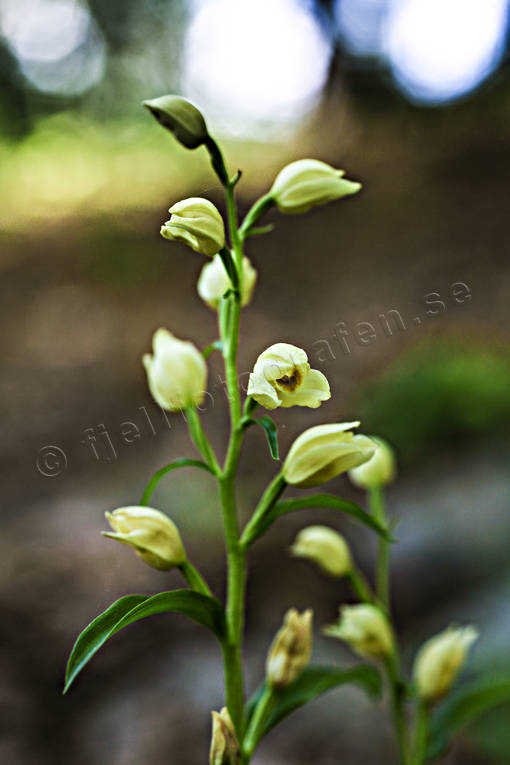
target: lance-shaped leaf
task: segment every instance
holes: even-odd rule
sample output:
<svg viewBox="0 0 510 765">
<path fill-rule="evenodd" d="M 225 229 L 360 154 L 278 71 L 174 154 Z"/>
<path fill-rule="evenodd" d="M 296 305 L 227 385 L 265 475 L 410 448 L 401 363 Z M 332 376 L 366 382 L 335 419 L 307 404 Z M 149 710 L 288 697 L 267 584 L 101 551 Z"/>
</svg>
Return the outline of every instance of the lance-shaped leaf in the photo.
<svg viewBox="0 0 510 765">
<path fill-rule="evenodd" d="M 244 417 L 241 423 L 242 428 L 245 429 L 255 424 L 260 426 L 265 432 L 268 443 L 271 456 L 274 460 L 280 460 L 277 433 L 277 427 L 271 417 L 265 415 L 258 418 Z M 251 402 L 253 399 L 249 399 Z"/>
<path fill-rule="evenodd" d="M 78 674 L 108 639 L 125 627 L 134 622 L 151 615 L 166 612 L 174 612 L 183 614 L 195 622 L 210 629 L 221 642 L 226 633 L 224 610 L 220 602 L 214 598 L 191 590 L 175 590 L 151 596 L 141 595 L 128 595 L 115 602 L 87 626 L 78 637 L 70 655 L 66 670 L 64 694 L 67 691 Z"/>
<path fill-rule="evenodd" d="M 154 490 L 161 479 L 168 473 L 183 467 L 196 467 L 206 471 L 214 475 L 214 472 L 211 467 L 202 461 L 188 458 L 180 458 L 175 460 L 171 463 L 161 468 L 153 475 L 144 491 L 139 505 L 147 506 Z"/>
<path fill-rule="evenodd" d="M 353 502 L 328 494 L 316 494 L 304 497 L 279 501 L 263 515 L 258 520 L 249 530 L 249 536 L 244 540 L 247 545 L 251 544 L 258 538 L 267 531 L 270 526 L 281 516 L 296 510 L 314 508 L 328 508 L 344 513 L 372 529 L 386 540 L 393 541 L 386 526 Z"/>
<path fill-rule="evenodd" d="M 453 736 L 476 719 L 497 706 L 510 702 L 510 671 L 486 675 L 464 686 L 449 699 L 439 706 L 431 720 L 427 761 L 433 761 L 443 756 L 450 743 Z"/>
<path fill-rule="evenodd" d="M 381 677 L 377 669 L 367 665 L 360 665 L 350 669 L 340 669 L 336 667 L 322 666 L 310 666 L 292 683 L 288 686 L 273 692 L 273 701 L 271 711 L 266 720 L 265 724 L 258 732 L 257 739 L 254 744 L 258 743 L 270 730 L 297 709 L 332 689 L 341 685 L 353 684 L 359 686 L 372 697 L 379 697 L 382 688 Z M 246 714 L 249 723 L 257 705 L 267 688 L 265 681 L 260 685 L 247 703 Z"/>
</svg>

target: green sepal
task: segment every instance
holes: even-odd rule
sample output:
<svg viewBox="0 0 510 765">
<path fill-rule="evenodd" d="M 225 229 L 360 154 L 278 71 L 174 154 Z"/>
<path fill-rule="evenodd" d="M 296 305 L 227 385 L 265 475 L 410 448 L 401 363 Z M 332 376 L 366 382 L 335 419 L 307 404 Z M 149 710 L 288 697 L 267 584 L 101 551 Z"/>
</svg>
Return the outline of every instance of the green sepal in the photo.
<svg viewBox="0 0 510 765">
<path fill-rule="evenodd" d="M 106 641 L 129 624 L 151 615 L 166 612 L 174 612 L 183 614 L 193 621 L 210 629 L 220 642 L 225 639 L 226 631 L 225 616 L 222 604 L 216 599 L 191 590 L 176 590 L 169 592 L 164 592 L 153 596 L 141 595 L 128 595 L 118 600 L 90 623 L 79 635 L 73 647 L 66 668 L 64 694 L 68 691 L 75 678 Z"/>
<path fill-rule="evenodd" d="M 256 744 L 273 728 L 294 711 L 330 690 L 341 685 L 350 684 L 358 685 L 372 697 L 376 698 L 380 696 L 382 688 L 381 676 L 376 668 L 366 665 L 360 665 L 351 669 L 345 670 L 327 666 L 308 666 L 295 681 L 285 688 L 273 691 L 274 698 L 271 711 L 264 725 L 258 732 Z M 246 715 L 248 725 L 259 701 L 268 687 L 264 681 L 256 690 L 246 705 Z"/>
<path fill-rule="evenodd" d="M 510 671 L 506 671 L 488 674 L 466 684 L 442 704 L 433 712 L 430 724 L 429 743 L 427 751 L 427 762 L 435 761 L 443 756 L 455 734 L 467 726 L 477 718 L 496 707 L 510 702 Z"/>
</svg>

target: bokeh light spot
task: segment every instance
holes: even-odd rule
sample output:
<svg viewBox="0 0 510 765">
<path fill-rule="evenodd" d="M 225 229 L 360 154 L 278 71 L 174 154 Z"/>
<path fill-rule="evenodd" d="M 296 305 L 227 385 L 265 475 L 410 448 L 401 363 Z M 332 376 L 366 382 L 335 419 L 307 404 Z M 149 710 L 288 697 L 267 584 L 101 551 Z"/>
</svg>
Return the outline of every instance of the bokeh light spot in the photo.
<svg viewBox="0 0 510 765">
<path fill-rule="evenodd" d="M 327 75 L 331 52 L 331 44 L 309 5 L 293 0 L 203 0 L 196 3 L 195 11 L 187 32 L 182 82 L 182 90 L 206 112 L 211 122 L 221 131 L 240 136 L 266 136 L 293 125 L 311 111 L 318 101 Z"/>
<path fill-rule="evenodd" d="M 389 10 L 386 31 L 386 51 L 394 77 L 401 89 L 413 100 L 424 103 L 440 103 L 458 98 L 476 87 L 493 71 L 500 62 L 504 49 L 507 25 L 508 0 L 394 0 Z"/>
<path fill-rule="evenodd" d="M 85 92 L 103 77 L 106 54 L 104 38 L 86 6 L 77 0 L 0 0 L 0 32 L 18 61 L 21 71 L 31 86 L 43 92 L 65 95 L 75 95 Z"/>
</svg>

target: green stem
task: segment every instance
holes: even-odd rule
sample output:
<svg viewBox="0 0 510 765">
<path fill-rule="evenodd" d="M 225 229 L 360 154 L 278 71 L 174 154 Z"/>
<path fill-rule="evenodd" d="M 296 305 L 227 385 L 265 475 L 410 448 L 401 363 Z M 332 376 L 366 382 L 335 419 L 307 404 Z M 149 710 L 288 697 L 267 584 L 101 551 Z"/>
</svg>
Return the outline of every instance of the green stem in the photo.
<svg viewBox="0 0 510 765">
<path fill-rule="evenodd" d="M 186 409 L 186 418 L 191 437 L 197 448 L 204 458 L 212 471 L 217 475 L 221 472 L 217 461 L 211 446 L 203 430 L 201 421 L 197 411 L 193 406 Z"/>
<path fill-rule="evenodd" d="M 385 662 L 391 701 L 391 709 L 399 755 L 399 760 L 402 765 L 408 765 L 408 749 L 404 701 L 405 686 L 401 677 L 398 645 L 395 640 L 394 652 Z M 378 602 L 391 622 L 390 603 L 390 543 L 384 538 L 380 536 L 378 542 L 378 552 L 376 578 L 376 589 Z M 369 502 L 371 511 L 375 519 L 386 527 L 387 523 L 383 492 L 381 487 L 371 487 L 369 491 Z"/>
<path fill-rule="evenodd" d="M 362 572 L 353 565 L 348 576 L 353 589 L 362 602 L 370 603 L 374 603 L 374 596 L 366 579 Z"/>
<path fill-rule="evenodd" d="M 229 180 L 221 150 L 212 139 L 208 146 L 214 167 L 225 189 L 228 221 L 235 266 L 239 282 L 238 289 L 221 300 L 219 317 L 231 423 L 229 443 L 223 469 L 219 475 L 220 494 L 225 535 L 228 572 L 226 614 L 227 636 L 222 645 L 227 706 L 239 739 L 242 743 L 244 732 L 244 688 L 242 658 L 242 643 L 244 623 L 244 607 L 246 572 L 246 553 L 240 543 L 235 492 L 235 480 L 243 435 L 241 424 L 241 404 L 237 368 L 237 350 L 239 338 L 240 312 L 240 292 L 242 288 L 242 246 L 238 233 L 237 215 L 233 190 L 238 179 Z"/>
<path fill-rule="evenodd" d="M 378 551 L 376 581 L 376 589 L 378 598 L 381 603 L 388 614 L 390 613 L 390 585 L 389 581 L 390 571 L 389 565 L 390 559 L 390 543 L 384 538 L 379 535 L 378 544 Z M 372 487 L 369 491 L 369 501 L 372 514 L 383 525 L 387 525 L 383 493 L 381 487 Z"/>
<path fill-rule="evenodd" d="M 392 716 L 395 732 L 399 755 L 399 762 L 403 765 L 408 765 L 407 752 L 407 740 L 406 725 L 404 709 L 404 686 L 400 678 L 400 672 L 397 648 L 392 656 L 388 657 L 385 664 L 390 691 Z"/>
<path fill-rule="evenodd" d="M 227 706 L 239 739 L 241 742 L 244 730 L 244 694 L 241 647 L 244 623 L 244 603 L 246 572 L 246 563 L 245 552 L 239 542 L 239 535 L 234 488 L 235 470 L 238 463 L 232 456 L 229 473 L 225 473 L 220 480 L 220 490 L 227 556 L 228 571 L 226 616 L 227 626 L 227 638 L 223 646 L 223 650 Z M 234 455 L 234 451 L 229 448 L 229 454 Z"/>
<path fill-rule="evenodd" d="M 242 757 L 241 761 L 242 765 L 248 765 L 252 755 L 261 737 L 261 732 L 264 728 L 271 713 L 274 703 L 274 694 L 272 688 L 266 686 L 260 699 L 255 709 L 246 733 L 242 750 Z"/>
<path fill-rule="evenodd" d="M 420 699 L 417 706 L 415 724 L 415 748 L 413 765 L 422 765 L 425 763 L 428 743 L 428 731 L 430 708 L 428 703 L 424 700 Z"/>
<path fill-rule="evenodd" d="M 179 568 L 184 578 L 192 589 L 205 595 L 211 596 L 211 591 L 207 584 L 201 575 L 189 560 L 180 565 Z"/>
</svg>

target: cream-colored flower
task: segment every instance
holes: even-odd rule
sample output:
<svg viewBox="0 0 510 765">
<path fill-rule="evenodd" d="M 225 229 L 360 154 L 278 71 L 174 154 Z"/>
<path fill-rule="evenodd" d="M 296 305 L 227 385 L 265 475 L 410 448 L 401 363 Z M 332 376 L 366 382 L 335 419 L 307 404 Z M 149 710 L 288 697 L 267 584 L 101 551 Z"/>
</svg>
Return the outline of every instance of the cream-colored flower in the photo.
<svg viewBox="0 0 510 765">
<path fill-rule="evenodd" d="M 191 342 L 179 340 L 166 329 L 160 328 L 155 333 L 153 339 L 153 354 L 145 354 L 142 359 L 147 373 L 149 388 L 156 403 L 164 409 L 171 411 L 178 411 L 191 406 L 197 406 L 202 402 L 205 394 L 207 381 L 207 366 L 201 353 Z"/>
<path fill-rule="evenodd" d="M 351 429 L 359 425 L 358 421 L 349 423 L 327 424 L 315 426 L 306 430 L 295 440 L 290 449 L 285 460 L 282 471 L 287 483 L 303 487 L 318 486 L 347 471 L 369 460 L 373 454 L 375 447 L 371 440 L 364 435 L 352 434 Z"/>
<path fill-rule="evenodd" d="M 209 200 L 202 198 L 190 198 L 179 201 L 170 208 L 171 218 L 161 226 L 161 235 L 166 239 L 184 242 L 197 252 L 207 256 L 212 256 L 219 252 L 225 245 L 225 234 L 223 220 L 218 210 Z"/>
<path fill-rule="evenodd" d="M 216 310 L 218 307 L 222 296 L 227 292 L 231 285 L 225 267 L 219 254 L 215 254 L 211 262 L 206 263 L 203 267 L 198 280 L 197 287 L 198 294 L 207 305 Z M 241 305 L 244 306 L 250 302 L 257 278 L 257 273 L 248 258 L 244 256 L 243 261 L 243 272 Z"/>
<path fill-rule="evenodd" d="M 476 628 L 472 626 L 457 628 L 451 626 L 442 632 L 425 642 L 419 651 L 415 661 L 413 673 L 418 692 L 420 696 L 430 701 L 437 701 L 446 695 L 451 688 L 464 662 L 469 648 L 479 635 Z"/>
<path fill-rule="evenodd" d="M 340 198 L 358 192 L 362 184 L 343 179 L 344 171 L 335 169 L 321 161 L 313 159 L 302 159 L 291 163 L 282 169 L 276 178 L 270 191 L 270 195 L 281 212 L 289 214 L 297 214 L 306 212 L 311 208 Z"/>
<path fill-rule="evenodd" d="M 377 659 L 386 657 L 393 653 L 394 645 L 394 640 L 391 627 L 384 613 L 374 605 L 366 604 L 358 604 L 351 606 L 343 606 L 340 610 L 340 619 L 338 623 L 325 628 L 324 633 L 329 636 L 343 640 L 349 644 L 352 649 L 362 656 Z"/>
<path fill-rule="evenodd" d="M 238 765 L 240 756 L 240 748 L 234 727 L 227 708 L 223 707 L 219 713 L 212 711 L 212 732 L 209 761 L 211 765 Z"/>
<path fill-rule="evenodd" d="M 349 547 L 341 534 L 326 526 L 315 525 L 304 528 L 300 531 L 290 549 L 293 556 L 305 558 L 314 562 L 327 574 L 334 577 L 344 577 L 350 572 L 352 564 Z"/>
<path fill-rule="evenodd" d="M 266 409 L 274 409 L 278 407 L 305 406 L 316 409 L 323 401 L 330 399 L 330 391 L 329 384 L 326 378 L 320 371 L 311 369 L 305 351 L 293 345 L 286 343 L 278 343 L 271 346 L 260 354 L 249 377 L 248 394 Z"/>
<path fill-rule="evenodd" d="M 374 488 L 384 486 L 390 483 L 395 479 L 396 473 L 396 461 L 394 451 L 386 442 L 379 438 L 371 436 L 371 439 L 375 445 L 375 451 L 372 457 L 366 462 L 360 466 L 349 471 L 349 478 L 355 485 L 365 489 Z"/>
<path fill-rule="evenodd" d="M 187 558 L 177 527 L 164 513 L 152 508 L 141 506 L 133 506 L 116 509 L 113 513 L 105 512 L 106 517 L 114 532 L 102 532 L 103 535 L 134 548 L 136 554 L 150 566 L 160 570 L 168 570 L 183 564 Z"/>
<path fill-rule="evenodd" d="M 277 633 L 269 650 L 266 663 L 266 680 L 271 687 L 278 688 L 286 687 L 298 677 L 309 663 L 312 649 L 312 624 L 313 612 L 310 608 L 301 614 L 294 608 L 290 608 L 285 615 L 283 625 Z"/>
<path fill-rule="evenodd" d="M 182 145 L 189 149 L 194 149 L 205 143 L 208 137 L 208 132 L 204 118 L 200 111 L 189 101 L 177 95 L 167 95 L 144 101 L 143 104 L 153 115 L 162 126 L 169 130 Z"/>
</svg>

